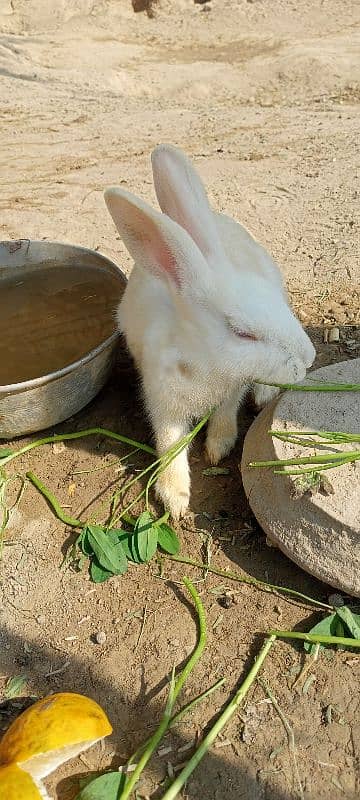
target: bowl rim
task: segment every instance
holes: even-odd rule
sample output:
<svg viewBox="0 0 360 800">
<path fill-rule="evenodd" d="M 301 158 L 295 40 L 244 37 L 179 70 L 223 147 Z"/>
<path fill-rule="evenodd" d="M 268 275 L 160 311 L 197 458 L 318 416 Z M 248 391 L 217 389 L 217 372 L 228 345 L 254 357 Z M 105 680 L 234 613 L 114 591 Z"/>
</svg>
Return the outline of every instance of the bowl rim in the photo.
<svg viewBox="0 0 360 800">
<path fill-rule="evenodd" d="M 11 384 L 0 384 L 0 398 L 5 395 L 13 394 L 39 387 L 43 385 L 65 376 L 90 362 L 113 344 L 121 336 L 121 332 L 115 330 L 109 337 L 79 359 L 54 372 L 31 379 Z M 108 257 L 98 251 L 78 245 L 52 240 L 21 239 L 23 240 L 0 240 L 0 245 L 5 245 L 17 241 L 25 241 L 36 244 L 47 244 L 73 248 L 80 251 L 98 255 L 100 259 L 106 262 L 112 267 L 119 271 L 119 277 L 126 286 L 127 282 L 127 277 L 120 267 Z"/>
</svg>

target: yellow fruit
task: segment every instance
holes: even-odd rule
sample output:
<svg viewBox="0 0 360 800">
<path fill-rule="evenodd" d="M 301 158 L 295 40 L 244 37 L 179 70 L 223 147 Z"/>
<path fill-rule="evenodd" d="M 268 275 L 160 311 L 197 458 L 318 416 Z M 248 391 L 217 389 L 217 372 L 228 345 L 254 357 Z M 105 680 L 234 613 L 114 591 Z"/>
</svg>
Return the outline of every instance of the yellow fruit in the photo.
<svg viewBox="0 0 360 800">
<path fill-rule="evenodd" d="M 3 800 L 42 800 L 47 796 L 40 792 L 30 775 L 23 771 L 16 764 L 12 764 L 0 767 L 0 797 Z"/>
<path fill-rule="evenodd" d="M 17 764 L 37 781 L 46 776 L 64 762 L 72 758 L 112 732 L 112 728 L 106 715 L 96 702 L 84 696 L 73 693 L 57 693 L 41 699 L 23 712 L 10 726 L 0 742 L 0 764 Z"/>
</svg>

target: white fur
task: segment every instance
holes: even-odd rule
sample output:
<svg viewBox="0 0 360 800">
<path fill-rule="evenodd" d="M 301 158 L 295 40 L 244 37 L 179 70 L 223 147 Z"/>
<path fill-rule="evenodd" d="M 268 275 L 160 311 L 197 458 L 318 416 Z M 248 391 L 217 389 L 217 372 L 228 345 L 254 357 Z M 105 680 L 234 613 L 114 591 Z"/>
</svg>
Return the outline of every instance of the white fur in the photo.
<svg viewBox="0 0 360 800">
<path fill-rule="evenodd" d="M 249 386 L 257 380 L 281 383 L 302 380 L 315 355 L 313 346 L 289 307 L 278 268 L 269 255 L 240 224 L 211 210 L 202 182 L 184 154 L 174 147 L 161 145 L 151 154 L 155 187 L 162 213 L 153 209 L 143 201 L 118 188 L 108 189 L 105 194 L 106 203 L 125 244 L 135 261 L 118 313 L 118 322 L 142 377 L 147 408 L 154 428 L 158 453 L 163 453 L 188 431 L 192 419 L 199 418 L 212 408 L 217 407 L 209 422 L 206 447 L 211 462 L 216 463 L 231 450 L 236 440 L 238 406 Z M 190 478 L 187 454 L 184 450 L 157 481 L 157 493 L 175 518 L 187 511 L 190 492 Z M 277 392 L 273 388 L 259 385 L 254 388 L 256 403 L 263 405 Z"/>
</svg>

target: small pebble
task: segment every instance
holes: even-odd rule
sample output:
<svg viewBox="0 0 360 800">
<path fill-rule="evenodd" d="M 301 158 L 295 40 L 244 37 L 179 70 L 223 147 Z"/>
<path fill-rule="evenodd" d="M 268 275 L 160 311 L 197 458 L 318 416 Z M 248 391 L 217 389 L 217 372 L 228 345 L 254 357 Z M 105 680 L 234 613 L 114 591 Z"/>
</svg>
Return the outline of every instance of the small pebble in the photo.
<svg viewBox="0 0 360 800">
<path fill-rule="evenodd" d="M 330 595 L 329 595 L 328 599 L 329 605 L 330 605 L 336 608 L 336 607 L 340 607 L 345 605 L 344 599 L 339 593 L 335 593 Z"/>
<path fill-rule="evenodd" d="M 59 454 L 65 451 L 66 450 L 66 446 L 64 442 L 60 441 L 58 442 L 54 442 L 53 445 L 52 444 L 54 454 Z"/>
<path fill-rule="evenodd" d="M 44 615 L 40 615 L 36 617 L 36 622 L 40 625 L 42 626 L 43 625 L 46 623 L 46 617 Z"/>
<path fill-rule="evenodd" d="M 340 338 L 340 332 L 338 327 L 334 327 L 329 330 L 328 337 L 328 342 L 331 343 L 339 342 Z"/>
<path fill-rule="evenodd" d="M 105 644 L 106 640 L 106 635 L 104 631 L 98 631 L 95 635 L 95 640 L 97 644 L 101 645 Z"/>
<path fill-rule="evenodd" d="M 230 595 L 226 594 L 227 595 L 220 596 L 218 599 L 218 603 L 221 607 L 225 609 L 229 609 L 234 601 Z"/>
</svg>

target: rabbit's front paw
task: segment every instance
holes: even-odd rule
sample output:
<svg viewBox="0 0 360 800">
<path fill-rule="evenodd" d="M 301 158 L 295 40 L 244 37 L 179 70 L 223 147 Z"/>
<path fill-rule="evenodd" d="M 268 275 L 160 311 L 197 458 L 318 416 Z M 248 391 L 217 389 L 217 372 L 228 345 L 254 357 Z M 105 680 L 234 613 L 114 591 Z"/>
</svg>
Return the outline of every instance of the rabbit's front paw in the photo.
<svg viewBox="0 0 360 800">
<path fill-rule="evenodd" d="M 280 389 L 273 387 L 259 384 L 255 384 L 253 388 L 254 404 L 255 402 L 256 409 L 260 410 L 263 408 L 280 393 Z"/>
<path fill-rule="evenodd" d="M 190 482 L 189 471 L 181 465 L 177 465 L 174 461 L 159 477 L 156 483 L 156 493 L 163 503 L 166 508 L 174 519 L 178 519 L 184 515 L 188 509 L 190 494 Z"/>
<path fill-rule="evenodd" d="M 211 464 L 215 465 L 233 449 L 237 438 L 237 429 L 236 420 L 221 416 L 217 416 L 215 411 L 209 422 L 206 443 L 206 454 Z"/>
</svg>

